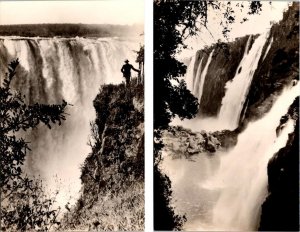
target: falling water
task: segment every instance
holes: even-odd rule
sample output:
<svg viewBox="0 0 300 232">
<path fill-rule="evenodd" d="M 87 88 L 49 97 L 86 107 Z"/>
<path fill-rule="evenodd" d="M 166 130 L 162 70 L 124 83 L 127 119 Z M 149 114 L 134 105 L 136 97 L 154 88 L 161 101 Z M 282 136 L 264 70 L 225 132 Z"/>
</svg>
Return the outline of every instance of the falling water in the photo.
<svg viewBox="0 0 300 232">
<path fill-rule="evenodd" d="M 26 139 L 31 142 L 30 146 L 33 150 L 27 155 L 26 166 L 26 173 L 33 175 L 39 175 L 53 191 L 60 186 L 60 193 L 57 199 L 59 205 L 64 205 L 70 196 L 76 196 L 80 188 L 80 166 L 91 149 L 87 144 L 90 131 L 89 122 L 96 118 L 93 106 L 93 100 L 98 92 L 101 84 L 108 83 L 120 83 L 122 79 L 120 69 L 126 57 L 133 63 L 135 59 L 135 54 L 132 50 L 138 50 L 137 42 L 132 42 L 109 38 L 102 39 L 64 38 L 22 38 L 0 37 L 0 74 L 2 79 L 8 63 L 13 59 L 19 58 L 21 66 L 13 83 L 15 90 L 22 91 L 29 103 L 36 102 L 50 104 L 59 104 L 64 99 L 74 106 L 68 106 L 67 112 L 69 116 L 62 126 L 54 125 L 52 130 L 48 130 L 45 126 L 40 126 L 32 131 Z"/>
<path fill-rule="evenodd" d="M 213 52 L 214 54 L 214 49 L 213 49 L 210 54 L 208 58 L 207 62 L 202 72 L 201 72 L 202 60 L 201 61 L 198 67 L 197 73 L 196 75 L 196 79 L 194 87 L 195 90 L 194 91 L 195 96 L 198 98 L 199 103 L 201 102 L 202 94 L 203 94 L 203 90 L 205 79 L 208 69 L 210 63 L 211 63 Z M 201 76 L 200 74 L 201 73 Z"/>
<path fill-rule="evenodd" d="M 290 118 L 277 138 L 276 131 L 281 117 L 287 113 L 289 107 L 300 92 L 300 84 L 299 82 L 294 86 L 286 88 L 274 103 L 271 109 L 262 119 L 248 124 L 248 127 L 239 135 L 237 144 L 231 151 L 217 154 L 215 156 L 220 158 L 218 167 L 211 169 L 209 176 L 205 175 L 200 178 L 192 172 L 191 165 L 197 166 L 198 170 L 205 168 L 205 162 L 196 160 L 193 164 L 176 167 L 176 163 L 169 161 L 163 168 L 170 178 L 172 182 L 172 187 L 175 200 L 181 199 L 185 199 L 185 204 L 181 203 L 182 212 L 189 212 L 187 216 L 188 221 L 185 225 L 185 230 L 202 231 L 252 231 L 257 229 L 259 222 L 261 206 L 267 194 L 267 165 L 269 160 L 278 150 L 286 145 L 288 138 L 288 134 L 294 131 L 295 122 Z M 187 179 L 190 186 L 194 186 L 198 191 L 194 189 L 188 189 L 184 192 L 179 190 Z M 178 172 L 185 173 L 185 177 L 183 181 L 178 184 Z M 197 192 L 200 197 L 191 197 L 191 192 Z M 191 215 L 191 209 L 198 215 Z M 175 166 L 176 174 L 171 174 Z M 205 153 L 200 155 L 207 157 Z"/>
<path fill-rule="evenodd" d="M 254 42 L 250 50 L 246 53 L 244 55 L 238 67 L 234 79 L 226 83 L 226 91 L 225 95 L 222 100 L 222 105 L 218 117 L 219 121 L 222 121 L 223 130 L 224 129 L 234 130 L 238 125 L 240 117 L 241 112 L 246 98 L 248 94 L 252 79 L 259 62 L 262 52 L 264 46 L 270 32 L 266 32 L 268 33 L 261 34 Z M 246 45 L 249 46 L 250 37 Z"/>
<path fill-rule="evenodd" d="M 192 90 L 191 88 L 193 94 L 196 96 L 197 96 L 196 92 L 198 92 L 197 87 L 199 86 L 199 82 L 200 78 L 199 77 L 201 74 L 203 59 L 203 57 L 202 57 L 199 64 L 197 68 L 196 74 L 193 77 L 193 85 Z"/>
<path fill-rule="evenodd" d="M 193 81 L 194 77 L 193 73 L 194 73 L 195 60 L 196 56 L 194 56 L 196 55 L 192 56 L 191 60 L 188 66 L 186 74 L 186 78 L 187 88 L 191 90 L 193 89 L 193 83 L 194 85 Z"/>
<path fill-rule="evenodd" d="M 268 46 L 264 55 L 263 60 L 265 59 L 273 43 L 273 37 L 272 37 L 270 42 Z"/>
</svg>

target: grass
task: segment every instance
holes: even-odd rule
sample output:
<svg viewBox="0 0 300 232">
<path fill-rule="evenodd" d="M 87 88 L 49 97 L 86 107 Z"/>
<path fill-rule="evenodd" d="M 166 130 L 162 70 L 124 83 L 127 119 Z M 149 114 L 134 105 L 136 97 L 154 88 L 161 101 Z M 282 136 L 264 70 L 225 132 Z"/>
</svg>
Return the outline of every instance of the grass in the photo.
<svg viewBox="0 0 300 232">
<path fill-rule="evenodd" d="M 90 207 L 85 206 L 79 211 L 75 212 L 75 209 L 71 209 L 70 213 L 66 214 L 63 220 L 63 224 L 68 226 L 61 228 L 61 231 L 69 230 L 92 231 L 144 231 L 144 183 L 140 182 L 136 182 L 132 181 L 130 185 L 116 192 L 115 190 L 106 191 L 105 193 L 100 193 L 96 202 Z"/>
</svg>

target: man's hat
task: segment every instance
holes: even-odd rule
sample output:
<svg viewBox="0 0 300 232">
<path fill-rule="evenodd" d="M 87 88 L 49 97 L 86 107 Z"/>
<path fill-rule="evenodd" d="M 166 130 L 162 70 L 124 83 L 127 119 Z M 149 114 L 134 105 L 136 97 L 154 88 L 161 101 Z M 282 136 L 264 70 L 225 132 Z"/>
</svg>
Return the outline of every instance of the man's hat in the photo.
<svg viewBox="0 0 300 232">
<path fill-rule="evenodd" d="M 128 63 L 130 61 L 127 59 L 123 62 Z"/>
</svg>

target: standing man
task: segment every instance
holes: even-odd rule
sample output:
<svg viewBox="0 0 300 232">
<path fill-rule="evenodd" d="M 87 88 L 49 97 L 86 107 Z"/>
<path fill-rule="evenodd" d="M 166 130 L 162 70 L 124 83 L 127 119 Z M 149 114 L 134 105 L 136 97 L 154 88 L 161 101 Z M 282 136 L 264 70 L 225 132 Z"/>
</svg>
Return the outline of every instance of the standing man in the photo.
<svg viewBox="0 0 300 232">
<path fill-rule="evenodd" d="M 138 72 L 139 74 L 140 70 L 136 69 L 130 64 L 129 63 L 128 59 L 126 59 L 125 62 L 126 63 L 122 66 L 121 71 L 123 73 L 123 77 L 125 77 L 126 81 L 126 86 L 128 87 L 130 83 L 131 73 L 131 69 L 132 69 L 137 72 Z"/>
</svg>

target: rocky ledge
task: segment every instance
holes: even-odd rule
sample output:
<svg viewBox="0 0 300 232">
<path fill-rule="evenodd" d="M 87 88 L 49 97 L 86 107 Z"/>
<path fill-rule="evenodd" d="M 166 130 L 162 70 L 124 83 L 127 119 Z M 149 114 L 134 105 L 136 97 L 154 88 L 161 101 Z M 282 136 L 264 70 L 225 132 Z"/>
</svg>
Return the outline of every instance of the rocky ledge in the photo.
<svg viewBox="0 0 300 232">
<path fill-rule="evenodd" d="M 205 131 L 197 132 L 192 132 L 191 130 L 178 126 L 175 126 L 164 132 L 163 138 L 164 144 L 164 149 L 168 154 L 172 154 L 175 156 L 188 158 L 193 155 L 205 152 L 210 153 L 214 153 L 220 148 L 221 144 L 220 140 L 216 136 Z"/>
</svg>

